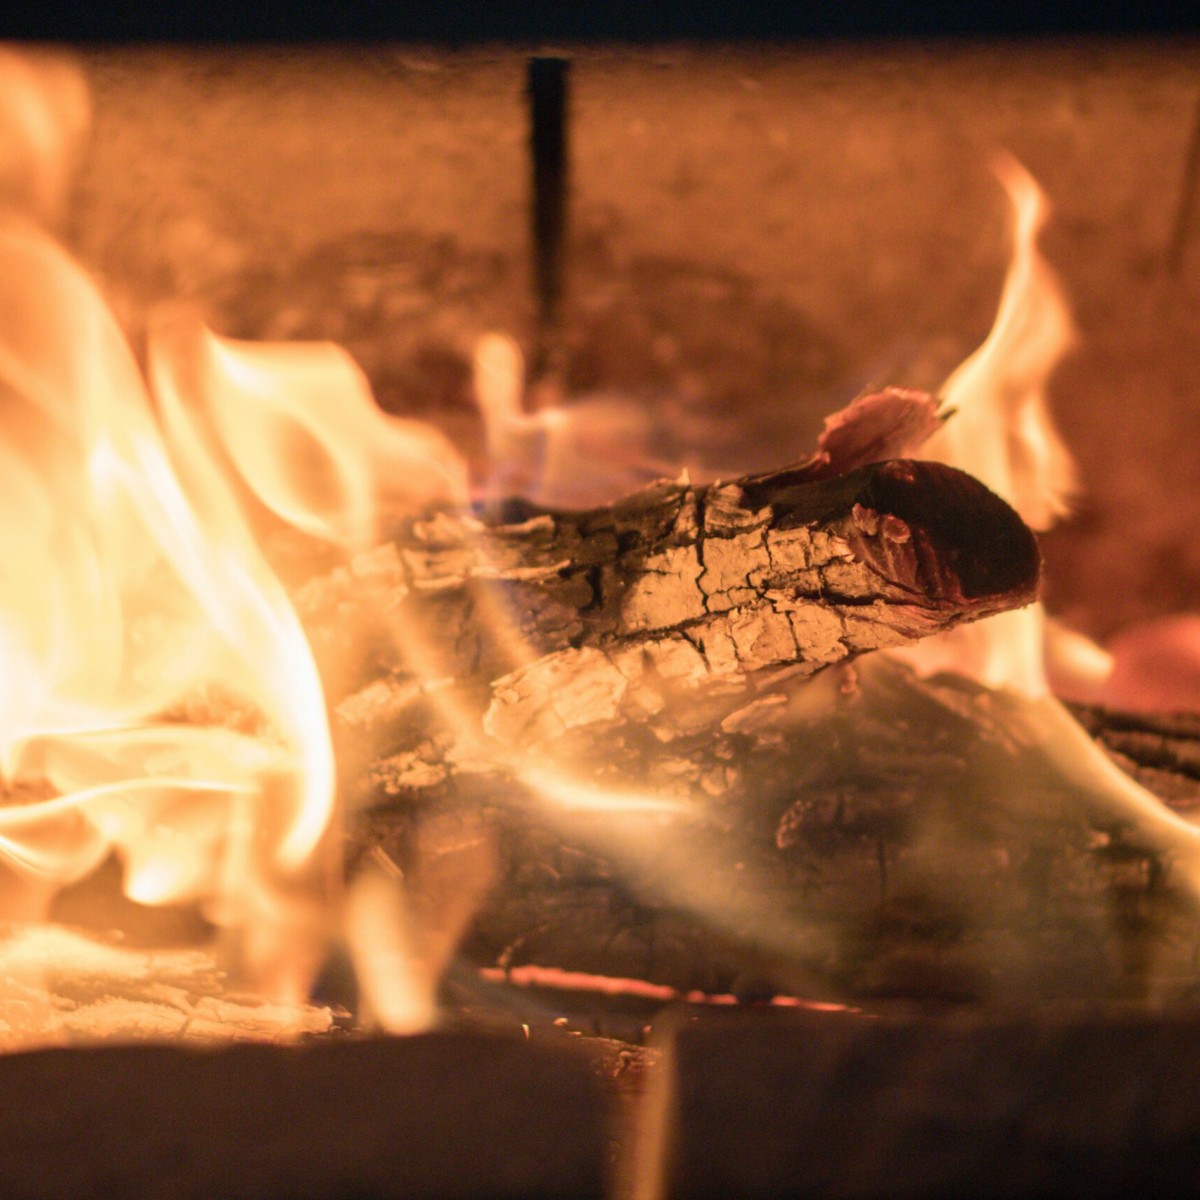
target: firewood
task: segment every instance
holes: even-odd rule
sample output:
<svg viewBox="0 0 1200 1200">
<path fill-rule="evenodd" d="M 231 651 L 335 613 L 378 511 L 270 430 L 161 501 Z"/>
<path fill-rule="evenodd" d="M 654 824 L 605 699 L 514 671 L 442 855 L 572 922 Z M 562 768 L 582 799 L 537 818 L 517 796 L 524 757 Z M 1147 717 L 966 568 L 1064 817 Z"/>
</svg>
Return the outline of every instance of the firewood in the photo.
<svg viewBox="0 0 1200 1200">
<path fill-rule="evenodd" d="M 907 643 L 969 620 L 1030 603 L 1039 585 L 1039 556 L 1033 536 L 1008 506 L 967 475 L 939 464 L 875 458 L 913 435 L 894 428 L 932 420 L 932 403 L 908 393 L 887 393 L 863 403 L 868 416 L 831 424 L 819 454 L 791 470 L 702 487 L 662 482 L 601 510 L 561 514 L 512 505 L 499 523 L 443 512 L 404 521 L 391 541 L 297 590 L 297 601 L 348 739 L 389 754 L 401 788 L 443 778 L 469 760 L 472 770 L 502 771 L 508 759 L 576 745 L 592 749 L 623 727 L 665 743 L 722 720 L 791 677 L 805 677 L 862 653 Z M 881 432 L 877 414 L 898 407 L 901 415 Z"/>
<path fill-rule="evenodd" d="M 1090 804 L 1036 752 L 1012 739 L 986 690 L 953 677 L 922 680 L 903 664 L 878 655 L 743 707 L 732 721 L 662 743 L 613 737 L 605 760 L 585 762 L 579 769 L 601 795 L 668 797 L 676 807 L 614 812 L 566 809 L 521 782 L 485 774 L 450 775 L 424 789 L 391 786 L 386 758 L 376 763 L 376 805 L 359 814 L 352 831 L 352 859 L 367 846 L 380 846 L 400 864 L 409 864 L 430 814 L 437 813 L 450 852 L 455 811 L 465 829 L 480 820 L 490 825 L 501 852 L 500 881 L 477 915 L 463 951 L 475 963 L 508 967 L 528 963 L 642 978 L 679 987 L 756 996 L 784 990 L 814 997 L 858 1000 L 884 996 L 946 999 L 1182 997 L 1193 987 L 1199 931 L 1193 898 L 1174 883 L 1171 857 L 1102 806 Z M 1200 784 L 1193 766 L 1165 768 L 1161 738 L 1130 742 L 1129 718 L 1092 709 L 1080 714 L 1122 765 L 1181 811 L 1200 804 Z M 1196 749 L 1182 718 L 1170 727 L 1174 754 L 1185 764 Z"/>
<path fill-rule="evenodd" d="M 953 723 L 957 769 L 927 788 L 928 744 L 943 740 L 947 706 L 883 682 L 871 703 L 839 703 L 850 659 L 1033 600 L 1040 564 L 1033 536 L 1004 503 L 961 471 L 901 458 L 938 425 L 935 405 L 921 394 L 891 391 L 861 400 L 828 423 L 817 454 L 790 470 L 707 486 L 665 481 L 602 510 L 561 514 L 512 503 L 489 519 L 444 511 L 399 521 L 390 542 L 299 588 L 297 599 L 334 700 L 344 795 L 363 814 L 352 831 L 351 859 L 374 846 L 417 881 L 441 837 L 449 854 L 478 837 L 480 819 L 500 847 L 500 881 L 472 925 L 467 951 L 484 965 L 533 961 L 717 991 L 773 986 L 835 994 L 893 987 L 892 946 L 872 925 L 904 927 L 898 945 L 925 947 L 912 924 L 967 929 L 955 855 L 916 914 L 904 913 L 908 863 L 926 853 L 925 825 L 965 777 L 1005 764 L 1002 753 L 967 720 Z M 990 868 L 997 850 L 977 826 L 1014 821 L 1002 803 L 964 811 L 972 854 Z M 1094 832 L 1082 815 L 1064 812 L 1065 848 L 1079 856 Z M 986 870 L 1006 899 L 1000 937 L 1019 903 L 1004 870 Z M 936 987 L 978 988 L 973 967 L 953 965 Z M 896 739 L 916 702 L 929 726 Z M 811 677 L 832 665 L 838 678 L 819 688 Z M 865 771 L 872 745 L 893 747 Z"/>
<path fill-rule="evenodd" d="M 387 544 L 301 587 L 297 598 L 332 691 L 344 790 L 352 809 L 350 870 L 367 850 L 389 856 L 410 881 L 431 875 L 425 859 L 488 835 L 498 848 L 498 881 L 470 927 L 463 954 L 483 966 L 532 964 L 648 979 L 682 989 L 761 995 L 777 989 L 831 999 L 877 997 L 1181 996 L 1193 985 L 1198 938 L 1194 891 L 1177 886 L 1176 839 L 1155 836 L 1081 785 L 1016 722 L 1005 721 L 988 691 L 953 680 L 924 680 L 884 657 L 852 658 L 1030 601 L 1037 591 L 1038 555 L 1032 536 L 1003 503 L 961 472 L 904 459 L 939 420 L 928 397 L 895 391 L 864 399 L 828 423 L 817 455 L 789 470 L 723 484 L 660 483 L 601 511 L 557 514 L 513 503 L 485 518 L 443 512 L 401 521 Z M 1178 737 L 1111 723 L 1095 712 L 1083 715 L 1118 763 L 1177 808 L 1196 803 L 1195 773 Z"/>
<path fill-rule="evenodd" d="M 1200 806 L 1200 713 L 1127 713 L 1092 705 L 1075 705 L 1072 709 L 1079 721 L 1129 774 L 1174 807 L 1187 812 Z"/>
<path fill-rule="evenodd" d="M 639 1200 L 714 1196 L 760 1197 L 889 1196 L 897 1198 L 1176 1195 L 1192 1194 L 1200 1178 L 1198 1085 L 1193 1065 L 1200 1046 L 1200 1027 L 1188 1011 L 1153 1015 L 1104 1009 L 1075 1011 L 968 1012 L 916 1019 L 797 1013 L 711 1014 L 676 1024 L 662 1070 L 650 1084 L 657 1136 L 643 1141 L 633 1194 Z"/>
<path fill-rule="evenodd" d="M 1088 794 L 996 708 L 988 691 L 951 680 L 921 680 L 903 666 L 872 654 L 857 675 L 850 659 L 1029 601 L 1037 591 L 1038 555 L 1032 536 L 1004 504 L 969 477 L 943 466 L 887 457 L 920 441 L 936 417 L 927 398 L 895 392 L 869 398 L 829 423 L 818 455 L 790 470 L 724 484 L 661 483 L 600 511 L 558 514 L 513 504 L 488 519 L 442 512 L 401 521 L 386 545 L 300 588 L 299 605 L 332 685 L 345 791 L 354 811 L 350 868 L 365 849 L 388 855 L 412 881 L 428 874 L 426 858 L 489 835 L 499 848 L 499 881 L 473 922 L 464 951 L 483 966 L 532 963 L 751 995 L 779 989 L 832 998 L 875 996 L 1181 995 L 1191 984 L 1197 933 L 1193 899 L 1172 884 L 1173 847 Z M 1171 803 L 1188 802 L 1169 770 Z M 1145 770 L 1164 772 L 1161 744 Z"/>
</svg>

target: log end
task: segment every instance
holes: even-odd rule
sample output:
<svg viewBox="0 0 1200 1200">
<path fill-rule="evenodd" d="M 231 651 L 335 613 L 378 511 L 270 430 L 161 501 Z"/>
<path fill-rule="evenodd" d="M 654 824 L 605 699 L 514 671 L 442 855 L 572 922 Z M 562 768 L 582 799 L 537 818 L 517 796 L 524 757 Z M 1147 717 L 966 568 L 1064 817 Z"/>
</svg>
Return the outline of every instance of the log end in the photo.
<svg viewBox="0 0 1200 1200">
<path fill-rule="evenodd" d="M 1041 581 L 1041 556 L 1034 533 L 1006 502 L 969 474 L 941 463 L 895 459 L 870 468 L 853 512 L 858 534 L 849 534 L 853 549 L 895 584 L 915 590 L 935 607 L 952 606 L 972 617 L 1023 606 L 1037 599 Z"/>
</svg>

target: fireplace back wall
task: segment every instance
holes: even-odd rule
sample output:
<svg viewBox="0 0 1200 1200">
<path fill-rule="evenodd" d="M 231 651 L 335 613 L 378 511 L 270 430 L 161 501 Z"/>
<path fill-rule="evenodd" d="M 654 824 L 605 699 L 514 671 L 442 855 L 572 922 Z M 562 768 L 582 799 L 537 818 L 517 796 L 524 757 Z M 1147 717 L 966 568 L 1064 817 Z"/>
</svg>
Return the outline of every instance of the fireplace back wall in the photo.
<svg viewBox="0 0 1200 1200">
<path fill-rule="evenodd" d="M 1005 199 L 988 166 L 997 148 L 1014 152 L 1042 184 L 1053 206 L 1043 245 L 1075 309 L 1080 345 L 1052 383 L 1054 411 L 1079 460 L 1084 490 L 1073 519 L 1046 540 L 1051 606 L 1094 635 L 1191 605 L 1200 579 L 1194 458 L 1199 440 L 1200 187 L 1196 182 L 1200 44 L 1088 40 L 1080 43 L 578 48 L 572 54 L 570 213 L 563 340 L 572 395 L 622 397 L 653 412 L 664 452 L 710 470 L 768 467 L 806 452 L 825 414 L 871 383 L 935 387 L 988 331 L 1009 253 Z M 68 224 L 72 245 L 103 278 L 135 332 L 155 304 L 182 299 L 200 303 L 219 332 L 252 337 L 334 337 L 355 352 L 387 408 L 430 416 L 472 449 L 480 440 L 470 401 L 469 352 L 480 333 L 500 329 L 531 346 L 536 315 L 531 286 L 525 52 L 512 47 L 452 50 L 409 46 L 366 49 L 86 49 L 82 58 L 93 93 L 94 128 Z"/>
</svg>

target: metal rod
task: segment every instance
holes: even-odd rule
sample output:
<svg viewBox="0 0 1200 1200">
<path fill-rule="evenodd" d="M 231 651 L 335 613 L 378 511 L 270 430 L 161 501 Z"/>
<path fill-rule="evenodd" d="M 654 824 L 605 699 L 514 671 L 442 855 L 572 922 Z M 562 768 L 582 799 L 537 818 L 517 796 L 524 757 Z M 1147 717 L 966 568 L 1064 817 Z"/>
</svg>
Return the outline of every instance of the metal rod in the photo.
<svg viewBox="0 0 1200 1200">
<path fill-rule="evenodd" d="M 530 374 L 533 381 L 561 368 L 561 307 L 563 295 L 564 253 L 568 219 L 569 150 L 568 124 L 570 60 L 563 56 L 533 56 L 528 63 L 527 81 L 530 121 L 530 148 L 532 167 L 532 236 L 533 268 L 538 328 Z"/>
</svg>

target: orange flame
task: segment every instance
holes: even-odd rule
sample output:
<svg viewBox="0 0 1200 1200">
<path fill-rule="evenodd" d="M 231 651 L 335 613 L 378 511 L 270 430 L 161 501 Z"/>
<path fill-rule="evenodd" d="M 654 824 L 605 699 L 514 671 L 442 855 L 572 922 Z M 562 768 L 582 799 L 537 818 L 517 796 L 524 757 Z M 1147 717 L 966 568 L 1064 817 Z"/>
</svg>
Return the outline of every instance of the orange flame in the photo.
<svg viewBox="0 0 1200 1200">
<path fill-rule="evenodd" d="M 363 373 L 336 345 L 257 345 L 225 339 L 177 316 L 157 318 L 150 337 L 146 380 L 110 310 L 86 275 L 39 224 L 58 216 L 89 107 L 84 75 L 69 61 L 0 47 L 0 242 L 0 465 L 6 480 L 0 523 L 6 553 L 0 568 L 0 774 L 9 802 L 0 808 L 0 917 L 42 916 L 55 890 L 88 874 L 112 853 L 120 858 L 126 895 L 142 904 L 198 902 L 254 984 L 291 1003 L 303 997 L 331 929 L 328 855 L 337 818 L 333 754 L 320 678 L 298 618 L 256 540 L 233 476 L 235 472 L 264 506 L 311 536 L 355 549 L 374 542 L 379 512 L 432 502 L 460 503 L 467 493 L 463 463 L 444 438 L 424 425 L 388 417 L 375 406 Z"/>
<path fill-rule="evenodd" d="M 1066 512 L 1076 487 L 1074 464 L 1051 419 L 1046 394 L 1047 381 L 1074 340 L 1073 325 L 1056 276 L 1037 250 L 1037 239 L 1046 215 L 1045 195 L 1031 175 L 1015 158 L 1005 154 L 996 160 L 994 171 L 1008 194 L 1013 216 L 1013 251 L 994 324 L 985 342 L 954 371 L 943 385 L 942 395 L 955 414 L 927 444 L 926 457 L 966 469 L 1012 505 L 1031 528 L 1045 529 Z"/>
<path fill-rule="evenodd" d="M 37 281 L 47 289 L 35 333 L 58 326 L 46 349 L 11 354 L 12 435 L 0 441 L 0 457 L 22 489 L 9 545 L 19 546 L 22 529 L 44 557 L 41 571 L 12 576 L 0 591 L 0 639 L 15 666 L 0 702 L 3 759 L 9 780 L 44 779 L 58 796 L 0 810 L 0 852 L 23 871 L 62 884 L 83 876 L 114 849 L 124 861 L 126 894 L 144 905 L 199 898 L 212 921 L 241 931 L 242 951 L 260 982 L 294 1003 L 304 993 L 324 932 L 320 915 L 295 892 L 295 881 L 309 878 L 333 816 L 334 767 L 320 681 L 296 614 L 259 550 L 208 439 L 199 397 L 223 450 L 264 504 L 310 534 L 350 546 L 369 541 L 380 509 L 465 496 L 465 469 L 447 442 L 429 428 L 382 415 L 356 366 L 337 346 L 256 346 L 161 322 L 151 340 L 149 360 L 158 421 L 121 334 L 89 281 L 47 237 L 24 227 L 0 246 L 0 276 Z M 216 692 L 219 713 L 241 712 L 246 729 L 183 724 Z M 42 384 L 43 365 L 71 364 L 70 342 L 84 347 L 76 378 Z M 327 461 L 292 471 L 290 451 L 304 443 L 326 447 Z M 389 1014 L 408 1003 L 401 987 L 375 1004 Z M 43 438 L 29 438 L 30 413 L 54 420 Z M 5 272 L 6 250 L 23 265 Z M 78 547 L 78 563 L 62 547 Z"/>
<path fill-rule="evenodd" d="M 334 343 L 255 343 L 219 337 L 204 327 L 161 323 L 152 346 L 158 378 L 176 393 L 180 375 L 203 404 L 224 449 L 259 500 L 277 515 L 311 536 L 353 549 L 362 549 L 376 541 L 378 514 L 438 503 L 463 504 L 468 495 L 465 464 L 443 435 L 428 424 L 385 415 L 374 402 L 369 383 L 349 354 Z"/>
<path fill-rule="evenodd" d="M 1048 379 L 1074 340 L 1072 321 L 1056 277 L 1036 248 L 1046 209 L 1044 194 L 1034 179 L 1015 158 L 1005 155 L 998 158 L 994 168 L 1009 197 L 1013 218 L 1013 251 L 995 321 L 985 342 L 952 373 L 941 390 L 953 415 L 927 443 L 923 456 L 967 470 L 1008 501 L 1031 527 L 1044 530 L 1065 512 L 1076 485 L 1073 462 L 1050 417 L 1046 394 Z M 925 672 L 950 668 L 992 687 L 1010 688 L 1034 697 L 1047 693 L 1044 661 L 1045 617 L 1040 603 L 950 631 L 899 653 Z"/>
<path fill-rule="evenodd" d="M 652 424 L 645 407 L 622 395 L 604 394 L 573 398 L 568 404 L 556 385 L 543 383 L 538 390 L 544 403 L 532 411 L 526 411 L 525 358 L 514 339 L 492 332 L 478 339 L 473 358 L 474 394 L 484 428 L 488 469 L 484 498 L 491 502 L 519 495 L 546 506 L 579 508 L 603 505 L 656 478 L 677 475 L 679 466 L 651 454 Z"/>
<path fill-rule="evenodd" d="M 0 851 L 19 873 L 61 884 L 80 878 L 113 849 L 124 861 L 126 892 L 144 904 L 202 898 L 216 919 L 240 924 L 254 889 L 230 877 L 229 861 L 253 862 L 267 893 L 272 872 L 295 876 L 313 854 L 333 819 L 333 759 L 318 675 L 295 613 L 252 539 L 230 493 L 160 371 L 163 426 L 157 422 L 133 356 L 98 291 L 49 236 L 13 217 L 0 228 L 0 457 L 8 478 L 0 524 L 7 555 L 0 569 L 0 642 L 7 667 L 0 689 L 0 764 L 19 799 L 33 780 L 56 795 L 0 808 Z M 247 713 L 245 729 L 184 725 L 177 716 L 216 692 L 235 699 Z M 249 805 L 258 820 L 238 820 Z"/>
</svg>

